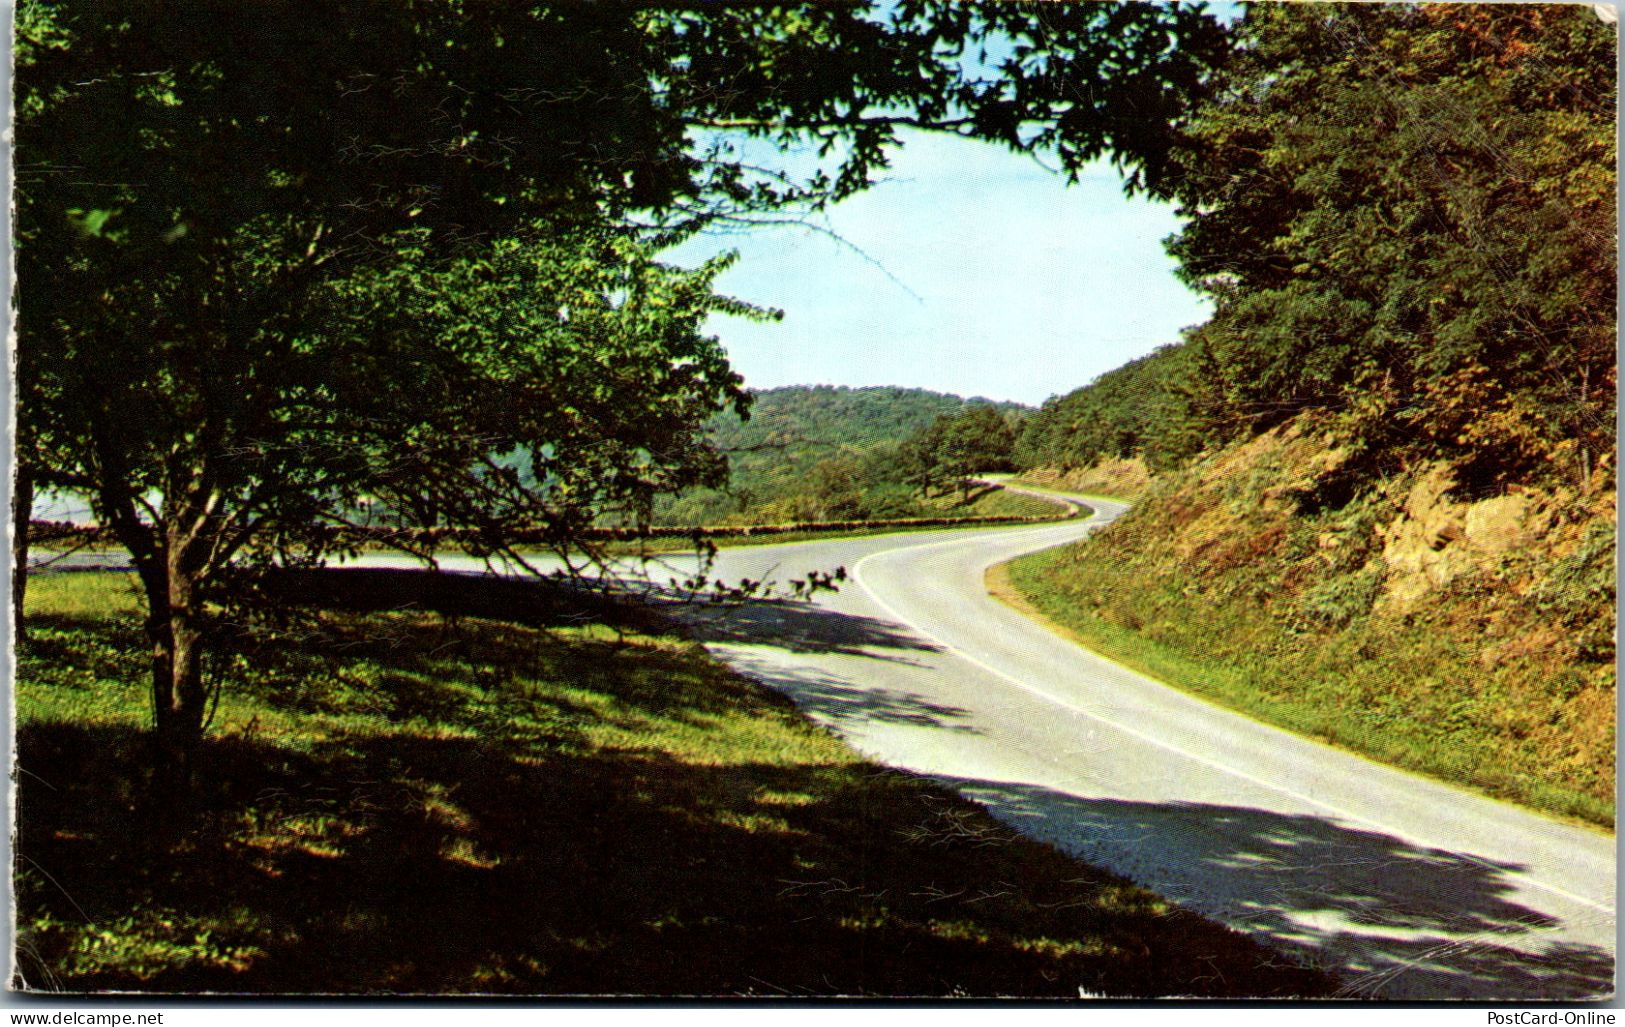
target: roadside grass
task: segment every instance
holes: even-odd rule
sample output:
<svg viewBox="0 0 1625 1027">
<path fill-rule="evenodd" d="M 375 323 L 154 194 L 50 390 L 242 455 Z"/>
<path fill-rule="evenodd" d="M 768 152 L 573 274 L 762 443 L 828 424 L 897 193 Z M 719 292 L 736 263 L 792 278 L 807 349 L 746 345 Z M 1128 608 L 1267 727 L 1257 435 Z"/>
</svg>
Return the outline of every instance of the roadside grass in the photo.
<svg viewBox="0 0 1625 1027">
<path fill-rule="evenodd" d="M 32 990 L 275 993 L 503 993 L 569 995 L 1105 995 L 1319 995 L 1331 983 L 1132 885 L 1011 834 L 973 805 L 924 780 L 870 765 L 775 695 L 721 668 L 690 640 L 594 612 L 573 619 L 570 598 L 531 602 L 511 582 L 483 597 L 421 591 L 412 610 L 379 609 L 378 577 L 337 571 L 373 594 L 311 589 L 325 606 L 300 610 L 230 663 L 211 731 L 195 758 L 193 794 L 181 805 L 154 802 L 148 789 L 144 647 L 130 576 L 106 572 L 39 576 L 28 588 L 31 640 L 19 648 L 17 683 L 16 985 Z"/>
<path fill-rule="evenodd" d="M 1305 634 L 1288 629 L 1251 595 L 1231 597 L 1166 570 L 1137 570 L 1085 543 L 1032 554 L 995 569 L 988 580 L 995 595 L 1041 618 L 1090 649 L 1166 683 L 1270 723 L 1385 762 L 1562 817 L 1612 830 L 1615 816 L 1611 762 L 1604 766 L 1577 742 L 1572 752 L 1556 750 L 1518 729 L 1514 719 L 1529 718 L 1527 666 L 1487 667 L 1462 631 L 1424 615 L 1400 621 L 1355 624 L 1346 631 Z M 1540 718 L 1574 716 L 1554 703 Z M 1594 716 L 1612 725 L 1612 710 L 1598 709 Z"/>
<path fill-rule="evenodd" d="M 981 489 L 973 493 L 968 503 L 961 503 L 958 492 L 927 501 L 927 505 L 940 510 L 943 515 L 960 516 L 1051 516 L 1062 512 L 1059 504 L 1014 492 L 1007 491 L 1001 487 Z"/>
<path fill-rule="evenodd" d="M 968 503 L 960 503 L 958 493 L 932 498 L 919 516 L 942 517 L 1059 517 L 1064 511 L 1059 503 L 991 487 L 974 493 Z M 909 526 L 884 526 L 798 531 L 742 536 L 721 534 L 709 536 L 710 541 L 719 549 L 829 540 L 839 538 L 856 538 L 935 531 L 997 528 L 1002 527 L 1029 527 L 1033 525 L 968 524 L 960 526 L 938 524 Z M 657 554 L 693 552 L 693 542 L 686 538 L 657 538 L 634 543 L 610 543 L 607 551 L 618 554 L 638 553 Z"/>
</svg>

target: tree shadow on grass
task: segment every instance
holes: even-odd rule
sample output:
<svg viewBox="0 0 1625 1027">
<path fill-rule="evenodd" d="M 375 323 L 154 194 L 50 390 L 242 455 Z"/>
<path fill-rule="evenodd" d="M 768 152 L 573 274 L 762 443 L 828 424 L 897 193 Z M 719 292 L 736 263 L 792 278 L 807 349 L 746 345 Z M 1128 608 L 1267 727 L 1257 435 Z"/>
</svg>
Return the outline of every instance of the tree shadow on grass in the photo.
<svg viewBox="0 0 1625 1027">
<path fill-rule="evenodd" d="M 495 619 L 536 627 L 558 627 L 595 623 L 636 630 L 649 629 L 657 624 L 653 616 L 635 605 L 616 601 L 589 582 L 417 569 L 319 568 L 277 571 L 265 584 L 271 597 L 305 606 L 362 611 L 422 610 L 451 618 L 470 617 Z"/>
<path fill-rule="evenodd" d="M 426 570 L 328 568 L 280 572 L 272 584 L 273 595 L 302 605 L 361 611 L 418 610 L 453 618 L 476 617 L 545 628 L 597 623 L 628 630 L 659 631 L 670 627 L 666 617 L 678 619 L 708 642 L 758 642 L 766 640 L 794 652 L 839 653 L 905 661 L 909 652 L 937 652 L 940 648 L 884 620 L 838 612 L 809 602 L 775 599 L 722 603 L 668 588 L 619 589 L 614 582 L 521 578 Z"/>
<path fill-rule="evenodd" d="M 999 830 L 966 804 L 906 777 L 848 765 L 696 765 L 653 754 L 568 754 L 533 741 L 378 735 L 339 738 L 303 753 L 248 736 L 211 739 L 199 757 L 197 802 L 177 831 L 159 832 L 131 796 L 144 739 L 127 728 L 35 723 L 20 731 L 20 975 L 29 989 L 266 992 L 889 995 L 1190 994 L 1305 994 L 1324 988 L 1323 980 L 1292 966 L 1271 967 L 1261 951 L 1206 922 L 1125 895 L 1112 880 Z"/>
<path fill-rule="evenodd" d="M 1098 865 L 1114 868 L 1152 889 L 1256 935 L 1298 960 L 1339 974 L 1342 996 L 1369 998 L 1573 999 L 1606 996 L 1614 989 L 1615 954 L 1602 946 L 1546 937 L 1556 927 L 1595 927 L 1590 936 L 1613 937 L 1613 914 L 1586 909 L 1566 924 L 1513 898 L 1515 865 L 1417 845 L 1374 830 L 1345 826 L 1327 818 L 1198 803 L 1144 803 L 1081 797 L 1034 785 L 974 780 L 948 782 L 1004 820 Z"/>
<path fill-rule="evenodd" d="M 694 722 L 740 707 L 741 695 L 712 687 L 676 638 L 667 649 L 562 633 L 501 630 L 500 624 L 547 628 L 610 624 L 618 631 L 669 633 L 674 625 L 654 611 L 611 601 L 594 590 L 564 583 L 425 571 L 342 570 L 300 572 L 302 601 L 328 609 L 397 612 L 410 616 L 388 620 L 334 620 L 311 632 L 253 648 L 254 661 L 273 681 L 242 683 L 273 705 L 302 712 L 346 713 L 358 706 L 395 722 L 447 720 L 468 701 L 468 695 L 445 686 L 447 678 L 466 675 L 480 692 L 479 705 L 496 720 L 466 726 L 507 730 L 522 715 L 535 714 L 537 705 L 554 708 L 554 722 L 611 715 L 560 690 L 528 691 L 523 679 L 569 682 L 577 693 L 595 693 L 634 716 L 662 716 Z M 337 690 L 312 690 L 309 670 L 339 663 L 373 668 L 373 680 L 358 681 L 352 672 Z M 464 629 L 464 623 L 475 621 L 498 622 L 487 629 Z"/>
</svg>

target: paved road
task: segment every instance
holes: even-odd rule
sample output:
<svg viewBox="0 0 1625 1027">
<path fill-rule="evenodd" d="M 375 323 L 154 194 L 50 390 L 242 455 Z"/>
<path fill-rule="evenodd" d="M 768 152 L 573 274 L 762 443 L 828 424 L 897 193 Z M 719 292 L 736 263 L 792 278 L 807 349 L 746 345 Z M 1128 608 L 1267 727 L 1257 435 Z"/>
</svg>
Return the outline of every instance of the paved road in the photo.
<svg viewBox="0 0 1625 1027">
<path fill-rule="evenodd" d="M 1062 640 L 986 595 L 985 570 L 998 562 L 1079 537 L 1123 512 L 1122 505 L 1095 501 L 1096 519 L 1042 527 L 934 533 L 723 551 L 719 575 L 794 578 L 812 567 L 846 566 L 852 578 L 839 594 L 808 605 L 765 606 L 709 618 L 703 629 L 712 651 L 732 665 L 793 697 L 806 711 L 882 762 L 936 776 L 1021 830 L 1258 937 L 1281 951 L 1337 972 L 1351 997 L 1571 998 L 1613 991 L 1615 934 L 1615 848 L 1612 836 L 1561 823 L 1363 760 L 1265 726 L 1184 695 Z"/>
<path fill-rule="evenodd" d="M 738 669 L 793 697 L 802 708 L 881 762 L 936 776 L 1016 828 L 1255 936 L 1284 953 L 1336 972 L 1350 996 L 1389 998 L 1576 998 L 1613 991 L 1615 939 L 1615 848 L 1612 836 L 1558 822 L 1378 765 L 1273 729 L 1184 695 L 1070 644 L 987 596 L 983 583 L 987 567 L 1017 556 L 1078 538 L 1122 513 L 1122 505 L 1091 500 L 1095 518 L 1037 527 L 946 531 L 723 550 L 717 577 L 787 580 L 844 565 L 851 576 L 839 592 L 812 603 L 773 603 L 691 613 L 711 651 Z M 670 574 L 689 573 L 685 560 L 673 558 Z"/>
</svg>

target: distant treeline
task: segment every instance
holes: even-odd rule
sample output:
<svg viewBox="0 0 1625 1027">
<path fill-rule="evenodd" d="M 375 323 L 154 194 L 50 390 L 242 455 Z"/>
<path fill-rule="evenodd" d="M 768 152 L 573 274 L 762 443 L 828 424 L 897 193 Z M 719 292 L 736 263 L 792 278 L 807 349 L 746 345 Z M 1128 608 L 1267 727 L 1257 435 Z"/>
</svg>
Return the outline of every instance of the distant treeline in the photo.
<svg viewBox="0 0 1625 1027">
<path fill-rule="evenodd" d="M 1330 415 L 1337 441 L 1354 455 L 1346 474 L 1368 480 L 1420 459 L 1449 459 L 1478 490 L 1551 475 L 1583 485 L 1615 446 L 1615 31 L 1588 7 L 1559 5 L 1287 5 L 1251 4 L 1237 30 L 1237 48 L 1172 152 L 1171 191 L 1187 226 L 1168 243 L 1185 281 L 1215 301 L 1215 315 L 1175 344 L 1049 402 L 1025 424 L 1014 453 L 1021 466 L 1086 466 L 1104 458 L 1135 454 L 1164 469 L 1312 410 Z"/>
<path fill-rule="evenodd" d="M 714 417 L 708 427 L 711 442 L 730 460 L 729 488 L 693 490 L 657 504 L 656 523 L 672 525 L 711 525 L 883 520 L 973 515 L 981 512 L 955 508 L 970 496 L 958 483 L 976 473 L 1013 469 L 1013 444 L 1025 407 L 910 388 L 875 387 L 794 386 L 756 392 L 748 421 L 727 412 Z"/>
</svg>

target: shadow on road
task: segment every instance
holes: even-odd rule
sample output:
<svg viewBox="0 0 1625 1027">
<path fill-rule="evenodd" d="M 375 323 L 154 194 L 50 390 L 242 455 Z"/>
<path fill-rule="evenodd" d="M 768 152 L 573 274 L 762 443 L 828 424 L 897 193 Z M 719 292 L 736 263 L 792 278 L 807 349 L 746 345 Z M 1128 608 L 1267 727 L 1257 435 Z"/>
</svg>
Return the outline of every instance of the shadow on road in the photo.
<svg viewBox="0 0 1625 1027">
<path fill-rule="evenodd" d="M 738 605 L 718 606 L 670 604 L 667 611 L 677 615 L 705 641 L 725 643 L 769 643 L 792 653 L 858 655 L 881 660 L 911 662 L 907 654 L 939 652 L 940 648 L 891 623 L 879 619 L 845 613 L 804 602 L 766 601 Z"/>
<path fill-rule="evenodd" d="M 1040 786 L 966 779 L 943 779 L 1026 833 L 1047 840 L 1088 861 L 1118 871 L 1164 895 L 1256 935 L 1300 961 L 1338 974 L 1344 996 L 1367 998 L 1430 997 L 1564 999 L 1606 996 L 1614 991 L 1614 955 L 1598 945 L 1542 941 L 1540 934 L 1565 924 L 1513 900 L 1510 875 L 1523 867 L 1415 845 L 1381 832 L 1347 827 L 1327 818 L 1200 803 L 1145 803 L 1079 797 Z M 1612 917 L 1599 911 L 1593 914 L 1612 935 Z"/>
<path fill-rule="evenodd" d="M 784 663 L 774 658 L 775 653 L 837 655 L 918 665 L 908 654 L 941 652 L 940 648 L 886 621 L 797 602 L 758 602 L 739 606 L 675 608 L 682 620 L 705 642 L 740 647 L 728 651 L 729 666 L 789 697 L 805 711 L 828 722 L 867 722 L 910 725 L 971 732 L 966 709 L 931 701 L 915 693 L 871 684 Z"/>
<path fill-rule="evenodd" d="M 818 719 L 838 727 L 846 723 L 901 724 L 967 733 L 980 733 L 968 723 L 969 711 L 960 707 L 933 702 L 915 693 L 858 683 L 835 676 L 782 665 L 768 657 L 737 650 L 728 653 L 727 662 L 734 669 L 792 699 L 799 708 Z"/>
</svg>

